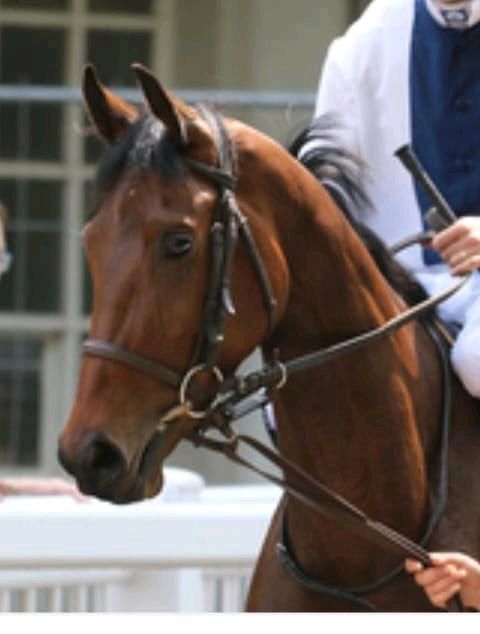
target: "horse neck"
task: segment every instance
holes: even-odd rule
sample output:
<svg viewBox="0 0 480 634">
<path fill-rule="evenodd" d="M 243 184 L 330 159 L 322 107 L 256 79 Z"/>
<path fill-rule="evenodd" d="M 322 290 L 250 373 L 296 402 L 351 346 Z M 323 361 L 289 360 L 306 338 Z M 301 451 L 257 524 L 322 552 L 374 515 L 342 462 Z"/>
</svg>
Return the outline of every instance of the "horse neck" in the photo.
<svg viewBox="0 0 480 634">
<path fill-rule="evenodd" d="M 423 403 L 430 403 L 432 397 L 425 393 L 425 383 L 417 377 L 428 370 L 421 365 L 414 340 L 420 336 L 417 327 L 411 324 L 383 341 L 358 352 L 346 354 L 325 366 L 294 375 L 275 398 L 280 453 L 298 464 L 373 517 L 395 527 L 413 538 L 418 538 L 425 523 L 428 493 L 425 452 L 433 441 L 433 422 L 430 430 L 417 428 L 417 419 L 425 416 Z M 289 172 L 280 182 L 293 184 L 279 191 L 279 180 L 275 185 L 276 228 L 288 265 L 290 277 L 289 298 L 282 318 L 263 352 L 269 357 L 277 349 L 281 359 L 288 360 L 377 327 L 404 309 L 404 304 L 384 280 L 367 251 L 327 194 L 304 169 L 289 165 Z M 326 538 L 329 534 L 346 553 L 351 545 L 347 535 L 343 546 L 336 528 L 325 524 L 302 505 L 290 502 L 289 508 L 294 509 L 295 519 L 291 529 L 300 543 L 306 544 L 304 532 L 311 534 L 311 527 L 321 523 L 319 530 Z M 371 555 L 368 548 L 362 550 L 355 546 L 351 556 L 367 561 Z"/>
</svg>

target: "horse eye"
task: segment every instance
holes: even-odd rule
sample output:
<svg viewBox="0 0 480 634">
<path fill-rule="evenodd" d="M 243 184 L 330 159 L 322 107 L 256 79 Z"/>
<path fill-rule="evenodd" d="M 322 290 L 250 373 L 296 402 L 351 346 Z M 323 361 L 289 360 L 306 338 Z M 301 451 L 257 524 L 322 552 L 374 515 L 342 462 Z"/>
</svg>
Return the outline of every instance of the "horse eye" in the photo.
<svg viewBox="0 0 480 634">
<path fill-rule="evenodd" d="M 187 232 L 173 232 L 175 233 L 170 233 L 163 236 L 162 245 L 164 254 L 168 257 L 175 258 L 179 258 L 188 254 L 192 249 L 194 241 L 192 234 Z"/>
</svg>

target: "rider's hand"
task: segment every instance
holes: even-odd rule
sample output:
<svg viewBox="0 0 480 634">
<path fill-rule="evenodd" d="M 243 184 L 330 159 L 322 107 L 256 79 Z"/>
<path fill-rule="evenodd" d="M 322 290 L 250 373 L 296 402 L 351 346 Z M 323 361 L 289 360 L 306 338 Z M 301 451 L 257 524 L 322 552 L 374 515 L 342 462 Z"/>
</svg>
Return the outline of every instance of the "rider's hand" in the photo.
<svg viewBox="0 0 480 634">
<path fill-rule="evenodd" d="M 459 275 L 468 273 L 480 267 L 480 217 L 474 216 L 466 216 L 459 219 L 448 228 L 438 233 L 433 239 L 431 245 L 440 255 L 445 262 L 449 264 L 451 270 L 454 275 Z"/>
<path fill-rule="evenodd" d="M 423 588 L 432 604 L 441 608 L 445 608 L 448 601 L 458 592 L 465 607 L 480 609 L 480 563 L 469 556 L 459 553 L 431 553 L 433 567 L 425 568 L 420 562 L 408 559 L 404 562 L 406 570 L 414 576 L 415 582 Z"/>
</svg>

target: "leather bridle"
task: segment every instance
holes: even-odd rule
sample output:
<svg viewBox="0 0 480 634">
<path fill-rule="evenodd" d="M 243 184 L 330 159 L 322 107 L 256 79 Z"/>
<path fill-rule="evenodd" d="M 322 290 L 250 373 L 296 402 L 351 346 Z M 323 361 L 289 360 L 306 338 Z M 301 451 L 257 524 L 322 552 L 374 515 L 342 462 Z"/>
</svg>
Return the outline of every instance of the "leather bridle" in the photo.
<svg viewBox="0 0 480 634">
<path fill-rule="evenodd" d="M 411 321 L 432 313 L 434 307 L 458 291 L 466 283 L 467 276 L 445 292 L 420 303 L 375 329 L 329 347 L 283 363 L 277 359 L 246 376 L 232 375 L 225 378 L 217 364 L 218 352 L 223 339 L 225 316 L 234 314 L 234 306 L 230 291 L 232 264 L 238 237 L 242 238 L 260 284 L 270 332 L 274 325 L 276 305 L 268 275 L 244 214 L 240 210 L 234 192 L 236 184 L 234 151 L 222 118 L 212 109 L 201 105 L 200 111 L 212 130 L 218 156 L 218 167 L 185 157 L 185 161 L 192 170 L 215 185 L 218 191 L 218 200 L 211 227 L 211 254 L 209 283 L 200 330 L 192 360 L 183 374 L 157 361 L 136 353 L 114 343 L 96 339 L 87 339 L 83 344 L 83 354 L 122 364 L 151 376 L 178 392 L 178 400 L 161 419 L 157 434 L 183 414 L 199 420 L 189 439 L 195 444 L 221 453 L 235 462 L 255 471 L 330 519 L 340 523 L 357 534 L 387 550 L 392 550 L 403 557 L 414 557 L 427 566 L 431 565 L 430 557 L 424 548 L 386 526 L 369 518 L 361 511 L 277 453 L 250 437 L 237 435 L 231 426 L 232 421 L 266 403 L 272 390 L 281 389 L 291 374 L 321 365 L 340 355 L 356 350 L 384 337 Z M 276 477 L 260 469 L 239 455 L 237 450 L 241 441 L 281 469 L 284 477 Z M 430 536 L 438 521 L 446 502 L 444 490 L 441 500 L 429 523 L 426 536 Z M 207 392 L 195 381 L 200 373 L 210 373 L 216 388 Z M 446 403 L 442 435 L 443 443 L 447 442 L 450 403 Z M 287 568 L 294 565 L 280 548 L 280 554 Z M 225 439 L 219 440 L 208 436 L 212 428 Z M 446 463 L 441 475 L 445 490 Z M 448 445 L 443 445 L 443 454 L 448 453 Z M 296 577 L 301 583 L 301 574 Z M 343 598 L 354 599 L 343 594 Z"/>
<path fill-rule="evenodd" d="M 181 412 L 194 418 L 203 419 L 216 401 L 215 396 L 213 400 L 194 382 L 197 374 L 210 373 L 216 385 L 221 386 L 224 382 L 223 373 L 216 364 L 219 348 L 222 343 L 225 317 L 236 313 L 230 290 L 233 258 L 239 235 L 243 242 L 259 281 L 268 320 L 268 333 L 273 327 L 276 303 L 265 267 L 249 227 L 247 219 L 238 206 L 234 193 L 236 185 L 233 148 L 221 119 L 210 108 L 199 106 L 200 111 L 212 130 L 218 154 L 219 167 L 199 162 L 186 156 L 185 161 L 190 168 L 213 183 L 218 190 L 218 201 L 210 229 L 211 249 L 209 284 L 203 311 L 202 323 L 192 359 L 186 371 L 180 373 L 160 362 L 146 357 L 114 343 L 92 338 L 85 340 L 83 344 L 83 355 L 98 357 L 126 365 L 151 376 L 179 392 L 178 402 L 162 419 L 162 423 L 171 420 Z M 202 409 L 195 409 L 194 400 L 200 401 Z"/>
</svg>

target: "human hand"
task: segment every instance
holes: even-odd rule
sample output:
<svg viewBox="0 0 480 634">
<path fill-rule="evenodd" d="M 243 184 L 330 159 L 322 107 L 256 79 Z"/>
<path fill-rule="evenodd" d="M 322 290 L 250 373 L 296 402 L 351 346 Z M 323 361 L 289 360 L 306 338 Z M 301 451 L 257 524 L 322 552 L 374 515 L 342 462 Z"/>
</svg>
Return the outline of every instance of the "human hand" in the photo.
<svg viewBox="0 0 480 634">
<path fill-rule="evenodd" d="M 31 495 L 66 495 L 72 497 L 78 501 L 85 501 L 87 498 L 81 494 L 75 484 L 61 478 L 29 478 L 13 477 L 0 479 L 0 499 L 6 496 Z"/>
<path fill-rule="evenodd" d="M 447 228 L 435 235 L 431 243 L 432 248 L 436 250 L 445 262 L 449 264 L 453 275 L 460 275 L 468 273 L 480 267 L 480 217 L 474 216 L 466 216 L 459 219 Z"/>
<path fill-rule="evenodd" d="M 471 557 L 460 553 L 432 553 L 431 558 L 433 566 L 427 569 L 418 561 L 407 559 L 405 563 L 405 569 L 414 576 L 415 582 L 423 588 L 432 604 L 441 608 L 445 608 L 448 601 L 459 591 L 463 606 L 480 609 L 480 563 Z"/>
</svg>

